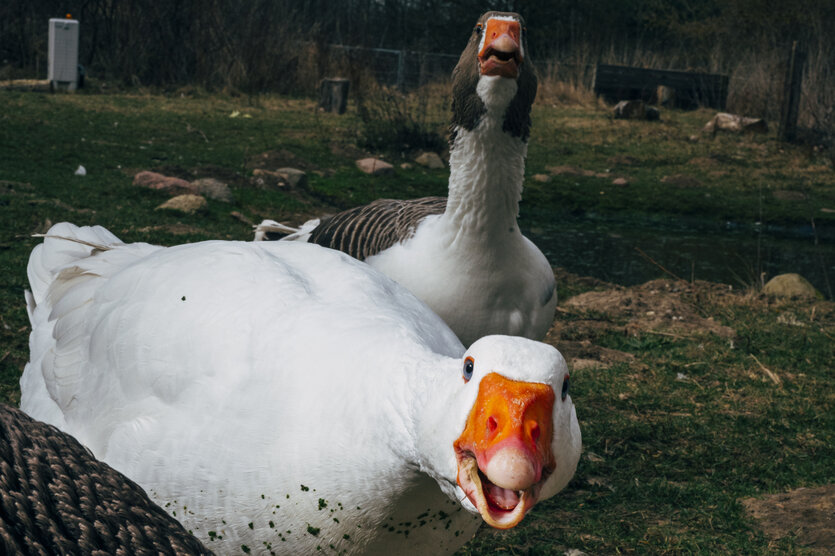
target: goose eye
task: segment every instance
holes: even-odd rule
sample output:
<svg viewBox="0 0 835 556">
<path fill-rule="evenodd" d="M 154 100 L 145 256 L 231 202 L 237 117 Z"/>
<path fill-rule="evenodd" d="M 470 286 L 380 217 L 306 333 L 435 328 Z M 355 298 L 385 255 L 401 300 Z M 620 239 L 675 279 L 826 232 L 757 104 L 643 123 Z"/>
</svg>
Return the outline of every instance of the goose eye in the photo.
<svg viewBox="0 0 835 556">
<path fill-rule="evenodd" d="M 472 377 L 474 370 L 474 359 L 471 357 L 467 357 L 465 360 L 462 374 L 465 382 L 468 382 Z"/>
<path fill-rule="evenodd" d="M 570 382 L 570 378 L 568 374 L 566 374 L 563 381 L 561 392 L 561 401 L 565 401 L 569 391 Z"/>
<path fill-rule="evenodd" d="M 477 23 L 476 25 L 475 32 L 476 34 L 480 34 L 483 28 L 483 26 L 481 23 Z"/>
</svg>

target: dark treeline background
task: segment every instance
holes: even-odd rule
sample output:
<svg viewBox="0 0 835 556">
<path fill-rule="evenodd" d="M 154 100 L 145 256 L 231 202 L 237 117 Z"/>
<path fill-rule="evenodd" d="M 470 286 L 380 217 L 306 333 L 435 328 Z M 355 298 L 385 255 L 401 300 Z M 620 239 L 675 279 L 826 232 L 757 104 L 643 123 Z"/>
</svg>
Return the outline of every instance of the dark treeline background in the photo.
<svg viewBox="0 0 835 556">
<path fill-rule="evenodd" d="M 835 103 L 832 90 L 835 59 L 835 0 L 530 0 L 486 2 L 471 0 L 452 2 L 440 0 L 183 0 L 176 2 L 153 0 L 8 0 L 0 1 L 0 77 L 46 77 L 47 19 L 69 13 L 81 22 L 80 60 L 90 77 L 133 85 L 168 87 L 197 85 L 212 89 L 232 88 L 247 92 L 311 93 L 319 79 L 333 68 L 328 46 L 335 44 L 444 53 L 460 53 L 476 18 L 487 9 L 518 11 L 527 19 L 530 52 L 546 75 L 559 67 L 559 77 L 588 84 L 589 68 L 599 62 L 716 72 L 731 75 L 731 107 L 735 102 L 751 113 L 773 117 L 787 53 L 792 41 L 798 40 L 808 55 L 804 88 L 816 91 L 807 97 L 805 112 L 824 112 Z"/>
</svg>

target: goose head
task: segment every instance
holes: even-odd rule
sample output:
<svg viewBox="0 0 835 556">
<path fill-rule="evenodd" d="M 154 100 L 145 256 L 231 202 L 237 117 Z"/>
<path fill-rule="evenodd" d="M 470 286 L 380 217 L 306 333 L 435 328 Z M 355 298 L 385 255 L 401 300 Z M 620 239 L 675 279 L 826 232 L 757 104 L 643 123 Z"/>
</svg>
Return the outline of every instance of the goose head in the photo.
<svg viewBox="0 0 835 556">
<path fill-rule="evenodd" d="M 495 13 L 481 18 L 474 30 L 474 35 L 479 38 L 477 53 L 478 68 L 480 75 L 493 76 L 499 76 L 514 79 L 518 76 L 519 71 L 524 59 L 524 53 L 521 40 L 523 28 L 520 17 L 516 15 Z"/>
<path fill-rule="evenodd" d="M 535 72 L 527 56 L 524 19 L 517 13 L 489 11 L 481 16 L 473 29 L 468 42 L 453 72 L 453 118 L 452 122 L 453 136 L 457 125 L 471 132 L 489 112 L 495 112 L 497 117 L 503 118 L 502 129 L 514 136 L 527 140 L 530 124 L 530 110 L 536 95 L 537 83 Z"/>
<path fill-rule="evenodd" d="M 459 384 L 451 393 L 451 398 L 441 397 L 433 413 L 439 421 L 429 427 L 440 464 L 433 474 L 444 491 L 461 502 L 465 509 L 479 514 L 487 524 L 502 530 L 516 526 L 538 501 L 549 498 L 564 488 L 574 474 L 581 452 L 581 436 L 575 410 L 569 392 L 569 373 L 563 356 L 553 346 L 517 337 L 489 336 L 476 341 L 462 357 Z"/>
</svg>

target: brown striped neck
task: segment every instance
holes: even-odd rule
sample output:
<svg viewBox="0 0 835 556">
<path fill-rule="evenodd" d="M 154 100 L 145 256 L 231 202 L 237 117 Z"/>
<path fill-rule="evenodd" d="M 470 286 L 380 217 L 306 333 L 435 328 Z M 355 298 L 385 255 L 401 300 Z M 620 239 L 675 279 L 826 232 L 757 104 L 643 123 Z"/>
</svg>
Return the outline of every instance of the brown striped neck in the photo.
<svg viewBox="0 0 835 556">
<path fill-rule="evenodd" d="M 524 179 L 524 167 L 531 122 L 530 113 L 537 89 L 535 71 L 527 56 L 524 22 L 519 14 L 504 12 L 486 12 L 478 21 L 453 73 L 452 121 L 450 131 L 450 173 L 448 202 L 443 218 L 456 237 L 466 236 L 483 242 L 486 237 L 493 241 L 518 235 L 516 220 Z"/>
<path fill-rule="evenodd" d="M 486 75 L 482 75 L 480 57 L 480 49 L 484 48 L 485 40 L 483 34 L 490 19 L 515 20 L 521 27 L 518 48 L 518 72 L 515 78 L 506 77 L 502 79 L 516 81 L 517 87 L 515 95 L 503 108 L 501 128 L 510 135 L 526 140 L 529 135 L 531 122 L 530 111 L 536 95 L 537 87 L 536 72 L 529 59 L 525 38 L 524 21 L 519 14 L 507 12 L 487 12 L 479 19 L 457 64 L 453 71 L 452 97 L 452 119 L 450 140 L 451 148 L 454 144 L 461 128 L 470 131 L 475 129 L 487 112 L 488 108 L 478 90 L 480 84 Z"/>
</svg>

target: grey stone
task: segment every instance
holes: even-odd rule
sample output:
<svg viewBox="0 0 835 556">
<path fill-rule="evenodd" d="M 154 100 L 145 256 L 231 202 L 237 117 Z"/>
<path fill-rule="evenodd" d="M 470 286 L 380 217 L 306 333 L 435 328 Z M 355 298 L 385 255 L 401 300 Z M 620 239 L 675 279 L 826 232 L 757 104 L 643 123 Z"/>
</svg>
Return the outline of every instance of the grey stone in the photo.
<svg viewBox="0 0 835 556">
<path fill-rule="evenodd" d="M 715 134 L 719 131 L 725 131 L 739 133 L 744 132 L 763 133 L 767 133 L 768 129 L 767 122 L 761 118 L 752 118 L 726 113 L 717 113 L 704 127 L 702 132 Z"/>
<path fill-rule="evenodd" d="M 214 178 L 209 177 L 207 178 L 202 178 L 192 181 L 191 185 L 194 189 L 194 193 L 213 199 L 227 202 L 231 200 L 231 192 L 229 186 L 225 183 Z"/>
<path fill-rule="evenodd" d="M 425 167 L 432 169 L 441 169 L 445 168 L 445 164 L 437 153 L 431 152 L 422 152 L 416 159 L 415 157 L 415 162 Z"/>
<path fill-rule="evenodd" d="M 294 188 L 299 187 L 303 188 L 307 186 L 307 177 L 305 172 L 294 168 L 286 167 L 278 169 L 275 173 L 285 181 L 289 186 Z"/>
<path fill-rule="evenodd" d="M 762 290 L 765 294 L 776 297 L 789 298 L 801 298 L 808 299 L 823 298 L 822 294 L 815 289 L 813 285 L 800 275 L 795 273 L 786 273 L 774 277 L 765 284 Z"/>
<path fill-rule="evenodd" d="M 357 166 L 362 172 L 371 175 L 381 175 L 391 173 L 393 172 L 393 166 L 385 161 L 375 158 L 366 158 L 355 161 Z"/>
</svg>

